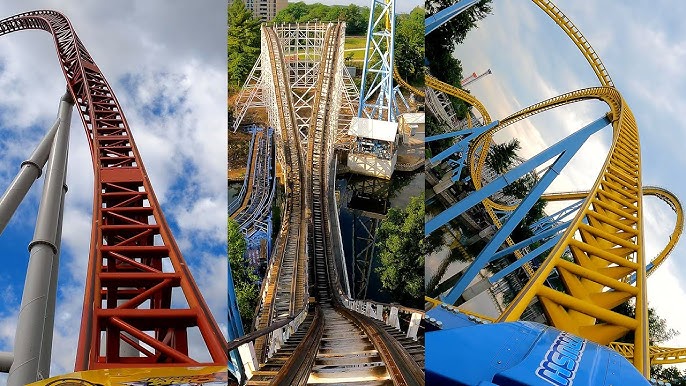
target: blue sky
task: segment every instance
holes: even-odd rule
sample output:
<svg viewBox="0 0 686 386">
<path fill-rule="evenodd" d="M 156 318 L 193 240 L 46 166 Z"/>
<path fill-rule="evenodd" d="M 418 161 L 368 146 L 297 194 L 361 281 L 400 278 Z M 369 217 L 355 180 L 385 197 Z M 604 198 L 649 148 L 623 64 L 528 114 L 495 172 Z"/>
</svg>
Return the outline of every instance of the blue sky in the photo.
<svg viewBox="0 0 686 386">
<path fill-rule="evenodd" d="M 686 28 L 680 16 L 686 14 L 686 3 L 661 1 L 648 3 L 615 1 L 591 2 L 560 1 L 555 4 L 572 20 L 600 56 L 617 88 L 622 94 L 636 117 L 641 139 L 643 184 L 661 186 L 675 193 L 682 201 L 686 199 L 686 183 L 682 177 L 686 159 L 683 147 L 686 142 L 686 129 L 681 112 L 686 111 L 686 98 L 683 94 L 686 78 L 682 63 L 686 58 Z M 579 51 L 556 24 L 532 3 L 493 0 L 493 14 L 479 22 L 478 28 L 470 32 L 464 44 L 457 47 L 456 56 L 462 61 L 465 74 L 480 73 L 491 67 L 493 73 L 468 87 L 485 105 L 493 119 L 499 119 L 537 102 L 572 90 L 600 85 L 598 80 Z M 499 134 L 496 140 L 503 141 L 517 135 L 523 143 L 522 155 L 529 157 L 605 113 L 608 109 L 599 102 L 585 102 L 541 114 L 538 118 L 522 122 Z M 681 304 L 686 297 L 686 262 L 682 257 L 686 249 L 683 239 L 670 258 L 648 281 L 648 300 L 669 325 L 682 333 L 664 345 L 686 347 L 686 312 Z M 549 191 L 584 190 L 592 185 L 609 149 L 610 130 L 606 129 L 590 139 Z M 644 223 L 647 258 L 653 258 L 667 241 L 676 219 L 667 205 L 648 197 L 644 202 Z"/>
<path fill-rule="evenodd" d="M 304 0 L 305 3 L 311 4 L 320 3 L 328 5 L 341 5 L 356 4 L 356 5 L 369 7 L 371 5 L 371 1 L 367 0 L 355 0 L 351 1 L 333 0 Z M 411 0 L 406 1 L 400 0 L 396 0 L 396 13 L 409 13 L 413 9 L 418 6 L 424 6 L 424 1 Z M 292 2 L 297 2 L 295 1 L 289 1 Z"/>
<path fill-rule="evenodd" d="M 226 126 L 226 2 L 222 0 L 205 1 L 199 4 L 183 0 L 109 3 L 100 1 L 61 2 L 46 0 L 0 3 L 0 18 L 35 9 L 56 9 L 69 17 L 80 38 L 109 81 L 125 113 L 158 199 L 198 284 L 220 325 L 226 328 Z M 55 119 L 59 100 L 65 87 L 50 34 L 41 31 L 23 31 L 0 37 L 0 146 L 0 190 L 4 190 L 24 160 Z M 65 215 L 51 375 L 73 371 L 90 237 L 93 181 L 90 155 L 80 119 L 74 114 L 71 134 Z M 33 188 L 0 239 L 0 257 L 4 266 L 0 273 L 0 351 L 11 351 L 28 255 L 27 246 L 32 237 L 38 199 L 42 186 L 42 178 Z M 5 376 L 0 374 L 0 386 L 5 384 Z M 197 345 L 191 341 L 192 353 Z"/>
</svg>

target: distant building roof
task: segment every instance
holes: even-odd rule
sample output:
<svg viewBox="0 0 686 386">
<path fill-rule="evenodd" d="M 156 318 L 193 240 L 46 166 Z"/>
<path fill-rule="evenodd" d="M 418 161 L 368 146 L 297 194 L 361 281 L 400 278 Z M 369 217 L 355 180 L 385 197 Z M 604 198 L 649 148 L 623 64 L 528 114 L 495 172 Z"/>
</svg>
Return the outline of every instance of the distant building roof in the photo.
<svg viewBox="0 0 686 386">
<path fill-rule="evenodd" d="M 413 124 L 411 123 L 420 124 L 424 124 L 425 122 L 425 113 L 405 113 L 401 115 L 402 119 L 408 124 Z"/>
<path fill-rule="evenodd" d="M 398 124 L 395 122 L 390 122 L 365 118 L 359 118 L 355 117 L 352 121 L 348 131 L 348 135 L 360 137 L 368 138 L 390 142 L 394 142 L 398 129 Z"/>
</svg>

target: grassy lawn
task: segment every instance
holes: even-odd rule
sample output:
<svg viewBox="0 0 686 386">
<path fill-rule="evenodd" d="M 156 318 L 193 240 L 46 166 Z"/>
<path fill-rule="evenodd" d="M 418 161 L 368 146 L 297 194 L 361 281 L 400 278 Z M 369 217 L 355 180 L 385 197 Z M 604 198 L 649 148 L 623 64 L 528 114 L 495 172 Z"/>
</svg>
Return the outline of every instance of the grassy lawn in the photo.
<svg viewBox="0 0 686 386">
<path fill-rule="evenodd" d="M 364 60 L 364 50 L 366 43 L 366 36 L 346 36 L 344 50 L 356 50 L 354 51 L 350 51 L 345 53 L 345 57 L 348 57 L 352 53 L 353 55 L 352 60 Z"/>
</svg>

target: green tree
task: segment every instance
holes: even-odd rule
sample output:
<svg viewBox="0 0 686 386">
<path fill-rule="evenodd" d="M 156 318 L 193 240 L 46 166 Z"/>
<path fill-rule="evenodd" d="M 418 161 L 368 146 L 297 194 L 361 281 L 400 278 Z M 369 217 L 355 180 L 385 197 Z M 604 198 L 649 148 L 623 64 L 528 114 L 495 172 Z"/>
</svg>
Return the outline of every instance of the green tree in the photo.
<svg viewBox="0 0 686 386">
<path fill-rule="evenodd" d="M 368 10 L 353 4 L 350 4 L 342 11 L 340 16 L 342 21 L 343 19 L 346 23 L 346 34 L 351 36 L 356 35 L 365 34 L 367 27 Z M 367 10 L 367 16 L 364 15 L 364 10 Z"/>
<path fill-rule="evenodd" d="M 258 277 L 246 259 L 245 254 L 247 245 L 244 237 L 240 230 L 238 223 L 234 219 L 229 219 L 228 224 L 227 241 L 228 257 L 234 284 L 234 288 L 243 325 L 247 331 L 254 317 L 254 312 L 259 296 Z"/>
<path fill-rule="evenodd" d="M 501 174 L 508 170 L 516 158 L 516 152 L 521 149 L 521 146 L 518 139 L 514 138 L 510 142 L 493 145 L 490 149 L 486 159 L 486 165 L 499 174 Z"/>
<path fill-rule="evenodd" d="M 665 342 L 678 335 L 680 333 L 673 329 L 667 327 L 667 323 L 665 319 L 660 317 L 654 309 L 649 307 L 648 309 L 649 337 L 649 341 L 650 345 L 656 345 Z M 635 316 L 635 306 L 627 302 L 613 309 L 616 312 L 634 318 Z M 634 342 L 634 333 L 630 332 L 621 339 L 618 340 L 619 342 L 632 343 Z"/>
<path fill-rule="evenodd" d="M 397 19 L 395 46 L 395 64 L 401 76 L 405 79 L 412 82 L 423 81 L 424 71 L 424 9 L 421 7 L 415 7 L 409 15 L 398 15 Z"/>
<path fill-rule="evenodd" d="M 670 382 L 672 386 L 686 386 L 686 371 L 683 372 L 674 366 L 664 367 L 659 365 L 655 366 L 651 366 L 651 378 L 656 378 L 654 379 Z"/>
<path fill-rule="evenodd" d="M 424 286 L 424 263 L 425 255 L 436 249 L 441 244 L 440 235 L 434 235 L 428 238 L 424 239 L 424 194 L 411 198 L 406 208 L 391 208 L 388 212 L 386 218 L 381 221 L 377 234 L 377 252 L 381 265 L 375 270 L 380 276 L 383 289 L 391 293 L 393 300 L 411 307 L 421 308 L 423 304 Z"/>
<path fill-rule="evenodd" d="M 228 84 L 230 89 L 237 89 L 241 87 L 250 71 L 258 58 L 260 51 L 260 21 L 253 17 L 252 13 L 247 9 L 242 0 L 233 0 L 228 7 L 228 26 L 227 41 L 228 63 Z"/>
<path fill-rule="evenodd" d="M 514 181 L 502 189 L 502 194 L 514 197 L 520 199 L 524 199 L 531 189 L 534 187 L 538 180 L 535 174 L 528 173 Z"/>
<path fill-rule="evenodd" d="M 431 33 L 427 42 L 435 43 L 434 47 L 441 47 L 449 48 L 449 52 L 452 53 L 454 48 L 454 44 L 461 44 L 469 31 L 476 26 L 477 21 L 481 20 L 491 13 L 491 0 L 483 0 L 455 17 Z M 454 4 L 459 0 L 429 0 L 425 2 L 427 17 Z"/>
<path fill-rule="evenodd" d="M 484 0 L 462 13 L 431 33 L 426 39 L 425 46 L 426 58 L 429 63 L 429 72 L 439 79 L 461 89 L 462 69 L 460 61 L 453 57 L 455 46 L 463 41 L 469 31 L 476 26 L 477 21 L 482 19 L 491 13 L 491 0 Z M 457 2 L 457 0 L 427 0 L 425 4 L 427 17 Z M 468 109 L 466 103 L 452 96 L 451 101 L 459 118 L 463 118 Z"/>
</svg>

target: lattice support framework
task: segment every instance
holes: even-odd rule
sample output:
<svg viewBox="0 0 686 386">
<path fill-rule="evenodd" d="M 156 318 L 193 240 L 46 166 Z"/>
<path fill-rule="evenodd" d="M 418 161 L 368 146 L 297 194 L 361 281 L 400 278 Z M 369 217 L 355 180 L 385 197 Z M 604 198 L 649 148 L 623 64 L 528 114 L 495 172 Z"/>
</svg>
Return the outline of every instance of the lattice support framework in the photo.
<svg viewBox="0 0 686 386">
<path fill-rule="evenodd" d="M 90 256 L 88 265 L 81 327 L 75 369 L 79 370 L 125 367 L 177 366 L 195 366 L 202 364 L 227 366 L 227 343 L 204 301 L 176 244 L 156 198 L 124 115 L 111 87 L 75 33 L 66 17 L 55 11 L 33 11 L 0 20 L 0 34 L 27 29 L 42 29 L 52 34 L 67 86 L 82 120 L 91 151 L 95 176 L 93 216 Z M 190 357 L 188 350 L 188 331 L 198 329 L 211 360 L 205 361 Z M 173 289 L 180 290 L 186 304 L 171 304 Z M 134 349 L 137 355 L 121 355 Z"/>
</svg>

